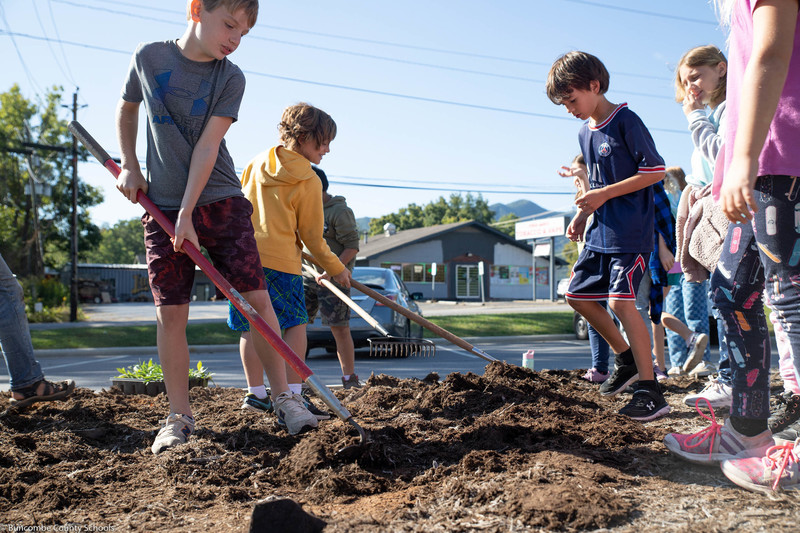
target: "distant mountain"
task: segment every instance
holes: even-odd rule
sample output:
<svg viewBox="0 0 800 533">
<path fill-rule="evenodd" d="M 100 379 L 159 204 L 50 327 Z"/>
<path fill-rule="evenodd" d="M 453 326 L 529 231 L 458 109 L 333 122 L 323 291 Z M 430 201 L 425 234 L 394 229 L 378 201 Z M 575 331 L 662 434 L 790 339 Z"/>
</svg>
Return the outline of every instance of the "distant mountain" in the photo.
<svg viewBox="0 0 800 533">
<path fill-rule="evenodd" d="M 527 200 L 518 200 L 508 204 L 497 203 L 489 206 L 490 210 L 494 211 L 496 221 L 507 214 L 511 213 L 521 218 L 539 214 L 548 211 L 535 203 Z"/>
</svg>

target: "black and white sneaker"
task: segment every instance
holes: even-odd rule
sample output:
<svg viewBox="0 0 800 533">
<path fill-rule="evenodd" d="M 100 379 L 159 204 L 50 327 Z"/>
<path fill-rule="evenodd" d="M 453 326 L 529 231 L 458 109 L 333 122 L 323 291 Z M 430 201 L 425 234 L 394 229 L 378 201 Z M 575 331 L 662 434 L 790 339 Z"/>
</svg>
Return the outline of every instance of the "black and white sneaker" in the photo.
<svg viewBox="0 0 800 533">
<path fill-rule="evenodd" d="M 627 416 L 634 420 L 643 421 L 648 421 L 653 420 L 669 413 L 671 409 L 664 398 L 660 390 L 650 388 L 637 383 L 634 387 L 633 397 L 629 403 L 619 411 L 619 414 Z"/>
<path fill-rule="evenodd" d="M 301 394 L 303 401 L 304 405 L 308 411 L 312 413 L 318 420 L 328 420 L 332 417 L 330 414 L 320 409 L 311 401 L 308 390 L 304 389 Z"/>
<path fill-rule="evenodd" d="M 773 434 L 773 438 L 776 444 L 783 444 L 787 442 L 794 442 L 800 439 L 800 421 L 796 421 L 781 431 Z"/>
<path fill-rule="evenodd" d="M 777 396 L 776 400 L 780 404 L 778 408 L 768 420 L 768 425 L 770 430 L 773 434 L 781 432 L 792 424 L 800 420 L 800 395 L 787 391 Z"/>
<path fill-rule="evenodd" d="M 614 370 L 607 380 L 602 383 L 599 389 L 601 396 L 614 396 L 625 390 L 633 383 L 639 379 L 638 371 L 634 362 L 626 365 L 615 365 Z"/>
</svg>

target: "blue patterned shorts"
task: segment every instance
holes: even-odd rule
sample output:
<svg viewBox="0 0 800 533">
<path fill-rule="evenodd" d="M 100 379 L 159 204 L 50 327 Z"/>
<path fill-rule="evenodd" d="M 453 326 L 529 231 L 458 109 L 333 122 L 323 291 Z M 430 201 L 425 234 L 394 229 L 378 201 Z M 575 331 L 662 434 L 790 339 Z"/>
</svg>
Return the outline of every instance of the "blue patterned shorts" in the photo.
<svg viewBox="0 0 800 533">
<path fill-rule="evenodd" d="M 302 276 L 273 270 L 268 268 L 263 268 L 267 287 L 272 306 L 277 316 L 281 328 L 285 329 L 295 326 L 308 323 L 304 294 Z M 227 323 L 230 328 L 235 331 L 250 331 L 249 321 L 229 302 L 229 315 Z"/>
</svg>

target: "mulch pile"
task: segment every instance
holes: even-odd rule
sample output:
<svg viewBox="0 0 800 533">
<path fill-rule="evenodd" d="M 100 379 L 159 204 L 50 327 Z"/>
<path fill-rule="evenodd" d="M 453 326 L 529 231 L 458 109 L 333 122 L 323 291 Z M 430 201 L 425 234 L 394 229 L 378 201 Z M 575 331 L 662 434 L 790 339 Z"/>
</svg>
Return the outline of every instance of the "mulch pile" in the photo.
<svg viewBox="0 0 800 533">
<path fill-rule="evenodd" d="M 22 413 L 8 412 L 0 420 L 0 521 L 14 527 L 51 526 L 100 531 L 248 531 L 255 502 L 285 497 L 302 506 L 297 513 L 314 515 L 293 524 L 323 524 L 325 532 L 372 531 L 434 532 L 583 531 L 603 529 L 636 533 L 656 527 L 665 531 L 797 531 L 800 512 L 800 491 L 767 496 L 748 492 L 731 485 L 717 468 L 693 466 L 670 456 L 662 443 L 665 433 L 695 431 L 707 424 L 681 402 L 684 395 L 701 389 L 704 383 L 686 378 L 670 379 L 666 392 L 674 412 L 662 419 L 641 425 L 615 413 L 629 398 L 602 399 L 595 385 L 579 379 L 580 371 L 534 371 L 501 363 L 491 363 L 482 376 L 457 373 L 418 380 L 373 375 L 363 389 L 336 391 L 338 397 L 373 439 L 359 459 L 342 462 L 334 452 L 357 441 L 349 426 L 336 419 L 320 423 L 318 430 L 290 437 L 272 417 L 239 411 L 243 392 L 233 388 L 195 388 L 190 392 L 198 429 L 188 443 L 154 457 L 148 448 L 168 408 L 166 397 L 127 396 L 115 389 L 95 393 L 83 388 L 65 402 L 37 405 Z"/>
</svg>

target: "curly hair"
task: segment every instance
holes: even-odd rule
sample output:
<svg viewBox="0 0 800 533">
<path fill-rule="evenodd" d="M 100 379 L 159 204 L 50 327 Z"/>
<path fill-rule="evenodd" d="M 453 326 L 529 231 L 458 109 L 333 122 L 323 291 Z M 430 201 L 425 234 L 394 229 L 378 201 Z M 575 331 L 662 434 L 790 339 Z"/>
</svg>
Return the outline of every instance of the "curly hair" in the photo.
<svg viewBox="0 0 800 533">
<path fill-rule="evenodd" d="M 595 56 L 585 52 L 577 51 L 571 51 L 558 58 L 553 64 L 548 74 L 546 85 L 547 96 L 554 103 L 560 105 L 565 97 L 573 90 L 591 90 L 591 81 L 597 81 L 599 85 L 599 93 L 603 94 L 608 91 L 610 76 L 604 64 Z"/>
<path fill-rule="evenodd" d="M 325 112 L 309 104 L 302 102 L 288 107 L 284 110 L 278 127 L 281 143 L 286 147 L 293 150 L 301 143 L 309 139 L 313 139 L 318 147 L 327 142 L 331 142 L 335 138 L 337 131 L 337 127 L 332 117 Z"/>
</svg>

